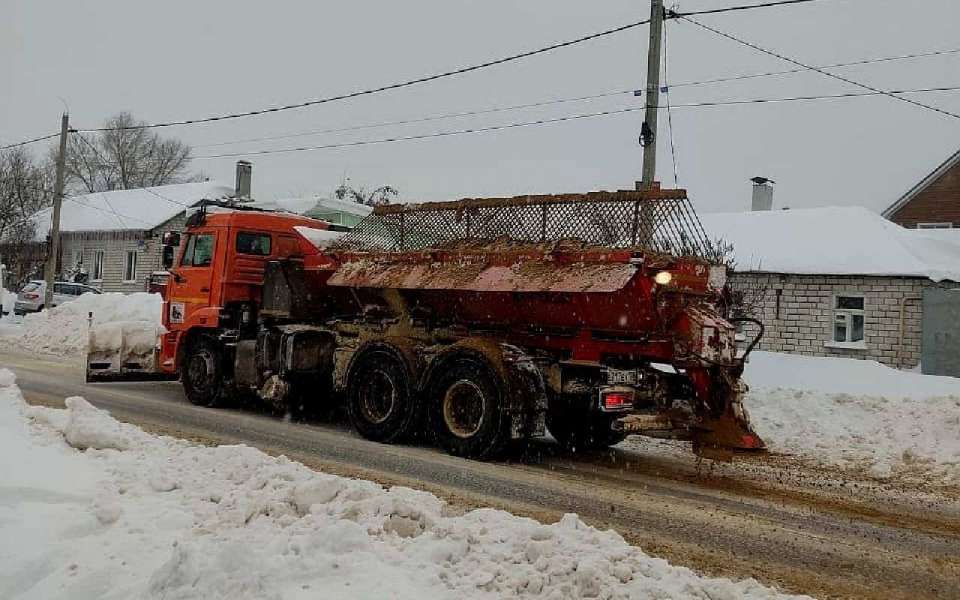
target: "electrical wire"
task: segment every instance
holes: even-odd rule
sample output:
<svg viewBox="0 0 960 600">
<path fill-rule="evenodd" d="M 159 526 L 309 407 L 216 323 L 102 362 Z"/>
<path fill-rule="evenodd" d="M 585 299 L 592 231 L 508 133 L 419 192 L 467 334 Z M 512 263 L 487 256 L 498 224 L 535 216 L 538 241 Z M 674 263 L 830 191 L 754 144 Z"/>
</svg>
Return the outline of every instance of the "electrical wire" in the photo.
<svg viewBox="0 0 960 600">
<path fill-rule="evenodd" d="M 50 139 L 59 136 L 60 132 L 50 134 L 23 141 L 16 143 L 10 144 L 0 147 L 0 151 L 22 146 Z"/>
<path fill-rule="evenodd" d="M 775 7 L 785 5 L 799 4 L 820 1 L 818 0 L 778 0 L 759 4 L 745 5 L 691 12 L 679 13 L 672 11 L 667 11 L 666 18 L 668 19 L 690 16 L 725 13 L 764 8 Z"/>
<path fill-rule="evenodd" d="M 107 164 L 107 162 L 96 146 L 86 139 L 82 133 L 78 132 L 76 134 L 79 139 L 94 151 L 97 157 L 105 164 Z M 123 220 L 120 215 L 111 204 L 106 196 L 102 197 L 108 208 L 115 214 L 119 225 L 123 226 L 124 224 Z"/>
<path fill-rule="evenodd" d="M 196 156 L 195 160 L 267 155 L 329 149 L 333 149 L 419 140 L 487 132 L 542 125 L 628 113 L 645 110 L 645 107 L 630 107 L 622 109 L 611 110 L 546 119 L 486 127 L 436 132 L 432 133 L 339 143 L 314 146 L 232 152 L 219 154 Z M 901 94 L 960 91 L 959 86 L 906 90 L 896 90 L 892 92 L 854 92 L 842 94 L 810 96 L 802 96 L 703 102 L 683 104 L 671 104 L 671 109 L 684 108 L 730 106 L 740 105 L 840 99 L 885 95 L 889 93 Z"/>
<path fill-rule="evenodd" d="M 365 96 L 416 85 L 463 74 L 527 58 L 629 30 L 649 23 L 649 19 L 645 19 L 547 46 L 472 65 L 404 81 L 358 91 L 269 108 L 199 118 L 139 125 L 120 128 L 93 128 L 80 130 L 86 132 L 96 132 L 123 129 L 142 129 L 189 125 L 242 118 L 279 112 Z"/>
<path fill-rule="evenodd" d="M 252 138 L 198 145 L 192 148 L 203 148 L 254 142 L 270 141 L 334 133 L 338 133 L 393 126 L 412 124 L 470 116 L 483 115 L 558 104 L 599 99 L 622 95 L 632 95 L 634 90 L 617 90 L 590 95 L 547 100 L 515 105 L 457 112 L 446 113 L 424 117 L 374 123 L 353 126 L 307 131 L 256 138 Z"/>
<path fill-rule="evenodd" d="M 952 112 L 917 101 L 899 96 L 892 92 L 874 87 L 802 62 L 779 53 L 765 48 L 699 22 L 686 16 L 678 16 L 683 20 L 703 29 L 757 51 L 834 79 L 907 103 L 954 118 L 960 119 L 960 115 Z"/>
<path fill-rule="evenodd" d="M 960 53 L 960 49 L 945 50 L 917 53 L 871 59 L 865 59 L 849 62 L 837 63 L 826 65 L 817 65 L 819 69 L 839 68 L 920 58 L 956 54 Z M 797 68 L 793 69 L 732 76 L 703 80 L 678 83 L 672 84 L 673 88 L 696 86 L 737 81 L 774 76 L 778 76 L 806 72 L 807 68 Z"/>
<path fill-rule="evenodd" d="M 669 137 L 674 179 L 674 186 L 679 188 L 678 177 L 678 164 L 676 150 L 671 105 L 669 75 L 668 64 L 669 66 L 668 41 L 668 28 L 664 28 L 663 35 L 663 79 L 664 85 L 667 116 Z"/>
</svg>

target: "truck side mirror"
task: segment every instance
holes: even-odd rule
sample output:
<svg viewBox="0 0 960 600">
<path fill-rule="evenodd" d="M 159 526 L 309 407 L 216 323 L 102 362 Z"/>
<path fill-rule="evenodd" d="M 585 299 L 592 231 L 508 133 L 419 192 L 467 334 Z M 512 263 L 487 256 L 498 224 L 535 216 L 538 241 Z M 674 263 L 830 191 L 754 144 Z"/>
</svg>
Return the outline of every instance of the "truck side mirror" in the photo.
<svg viewBox="0 0 960 600">
<path fill-rule="evenodd" d="M 174 257 L 175 245 L 164 245 L 162 249 L 162 262 L 164 269 L 169 269 L 173 266 L 175 255 Z"/>
<path fill-rule="evenodd" d="M 175 231 L 168 231 L 163 234 L 162 239 L 162 244 L 165 246 L 179 246 L 180 242 L 180 233 Z"/>
</svg>

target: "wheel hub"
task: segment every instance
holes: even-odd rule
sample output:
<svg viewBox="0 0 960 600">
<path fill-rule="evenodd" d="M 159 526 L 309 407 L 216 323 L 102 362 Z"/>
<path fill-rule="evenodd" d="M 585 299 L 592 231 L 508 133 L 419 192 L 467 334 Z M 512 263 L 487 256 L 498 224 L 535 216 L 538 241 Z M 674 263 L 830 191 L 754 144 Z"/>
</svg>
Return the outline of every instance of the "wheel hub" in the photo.
<svg viewBox="0 0 960 600">
<path fill-rule="evenodd" d="M 387 373 L 379 369 L 369 373 L 369 378 L 361 390 L 360 407 L 365 418 L 371 423 L 380 424 L 387 420 L 393 412 L 397 402 L 397 389 L 392 377 Z"/>
<path fill-rule="evenodd" d="M 486 411 L 486 397 L 481 388 L 471 381 L 467 380 L 459 380 L 451 385 L 444 396 L 443 405 L 443 415 L 445 423 L 449 431 L 460 438 L 468 438 L 477 434 L 483 424 Z"/>
</svg>

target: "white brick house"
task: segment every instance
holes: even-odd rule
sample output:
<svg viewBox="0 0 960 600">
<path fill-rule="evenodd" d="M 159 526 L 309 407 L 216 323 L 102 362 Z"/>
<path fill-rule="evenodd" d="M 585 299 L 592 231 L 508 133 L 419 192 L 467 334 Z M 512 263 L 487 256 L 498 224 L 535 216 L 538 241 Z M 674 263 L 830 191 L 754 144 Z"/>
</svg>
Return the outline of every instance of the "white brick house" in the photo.
<svg viewBox="0 0 960 600">
<path fill-rule="evenodd" d="M 234 195 L 234 187 L 209 182 L 170 185 L 139 189 L 103 192 L 65 198 L 61 210 L 61 239 L 58 272 L 68 272 L 79 266 L 88 274 L 88 283 L 104 291 L 113 292 L 144 291 L 149 274 L 161 268 L 161 236 L 164 231 L 182 229 L 186 209 L 205 199 L 222 199 Z M 51 209 L 46 209 L 33 216 L 39 242 L 45 239 L 50 229 Z"/>
<path fill-rule="evenodd" d="M 701 215 L 708 237 L 733 244 L 736 271 L 731 277 L 732 286 L 754 300 L 753 316 L 763 323 L 766 331 L 758 349 L 817 356 L 837 356 L 875 360 L 894 367 L 913 368 L 920 362 L 922 349 L 923 290 L 934 287 L 960 288 L 960 245 L 920 231 L 904 229 L 861 207 L 828 208 Z"/>
</svg>

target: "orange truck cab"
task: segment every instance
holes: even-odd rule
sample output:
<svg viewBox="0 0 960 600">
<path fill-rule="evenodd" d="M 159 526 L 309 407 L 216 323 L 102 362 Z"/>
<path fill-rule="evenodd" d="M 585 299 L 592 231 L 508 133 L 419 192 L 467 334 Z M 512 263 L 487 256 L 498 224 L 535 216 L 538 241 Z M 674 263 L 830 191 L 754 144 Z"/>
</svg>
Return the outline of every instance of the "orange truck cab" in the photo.
<svg viewBox="0 0 960 600">
<path fill-rule="evenodd" d="M 256 327 L 256 311 L 262 300 L 264 273 L 268 261 L 300 257 L 317 253 L 317 249 L 295 230 L 298 226 L 320 231 L 330 229 L 329 223 L 291 214 L 234 209 L 218 212 L 198 211 L 187 222 L 187 232 L 180 240 L 168 238 L 164 243 L 181 246 L 179 256 L 174 257 L 172 252 L 164 258 L 170 273 L 164 297 L 162 323 L 167 331 L 161 338 L 158 367 L 161 372 L 172 374 L 177 372 L 180 362 L 178 356 L 191 336 L 208 329 L 233 330 Z"/>
</svg>

